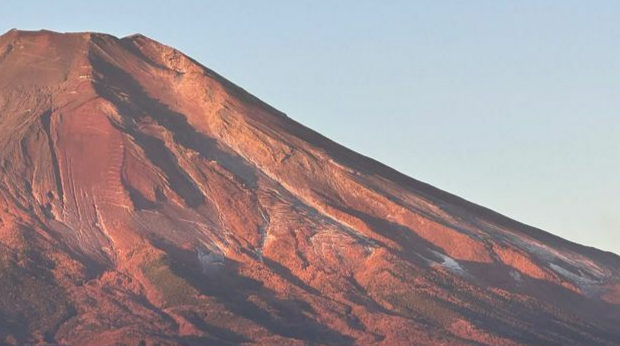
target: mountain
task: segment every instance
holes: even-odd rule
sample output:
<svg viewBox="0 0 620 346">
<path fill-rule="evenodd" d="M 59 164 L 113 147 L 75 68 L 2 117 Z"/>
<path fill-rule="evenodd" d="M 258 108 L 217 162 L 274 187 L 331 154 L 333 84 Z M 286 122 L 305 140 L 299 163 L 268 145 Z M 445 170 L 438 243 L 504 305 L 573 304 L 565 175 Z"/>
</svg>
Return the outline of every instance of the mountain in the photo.
<svg viewBox="0 0 620 346">
<path fill-rule="evenodd" d="M 343 147 L 291 119 L 180 52 L 138 34 L 119 39 L 106 34 L 9 31 L 0 37 L 0 343 L 10 345 L 557 345 L 620 345 L 620 256 L 576 244 L 518 222 L 406 176 L 382 164 Z"/>
</svg>

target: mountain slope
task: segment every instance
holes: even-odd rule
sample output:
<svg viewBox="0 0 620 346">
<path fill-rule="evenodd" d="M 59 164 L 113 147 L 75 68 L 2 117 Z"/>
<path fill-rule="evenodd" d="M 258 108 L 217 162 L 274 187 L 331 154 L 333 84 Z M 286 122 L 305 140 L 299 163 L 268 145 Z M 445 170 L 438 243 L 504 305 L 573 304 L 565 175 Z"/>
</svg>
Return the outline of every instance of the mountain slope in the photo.
<svg viewBox="0 0 620 346">
<path fill-rule="evenodd" d="M 51 343 L 78 345 L 143 344 L 398 345 L 620 345 L 620 257 L 575 244 L 517 222 L 408 177 L 345 148 L 299 124 L 179 52 L 140 35 L 123 38 L 91 33 L 67 34 L 13 30 L 0 37 L 0 340 L 6 344 Z"/>
</svg>

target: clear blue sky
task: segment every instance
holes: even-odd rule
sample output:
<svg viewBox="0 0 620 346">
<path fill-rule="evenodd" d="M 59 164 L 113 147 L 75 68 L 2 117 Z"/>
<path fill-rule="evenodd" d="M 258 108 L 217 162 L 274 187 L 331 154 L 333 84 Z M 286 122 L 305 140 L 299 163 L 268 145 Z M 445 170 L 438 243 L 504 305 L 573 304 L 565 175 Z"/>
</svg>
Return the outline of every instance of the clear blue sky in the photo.
<svg viewBox="0 0 620 346">
<path fill-rule="evenodd" d="M 0 6 L 0 30 L 44 28 L 59 31 L 100 31 L 122 36 L 138 32 L 178 48 L 304 124 L 361 153 L 377 159 L 409 175 L 525 222 L 581 243 L 620 253 L 620 1 L 605 1 L 353 1 L 25 1 L 3 0 Z"/>
</svg>

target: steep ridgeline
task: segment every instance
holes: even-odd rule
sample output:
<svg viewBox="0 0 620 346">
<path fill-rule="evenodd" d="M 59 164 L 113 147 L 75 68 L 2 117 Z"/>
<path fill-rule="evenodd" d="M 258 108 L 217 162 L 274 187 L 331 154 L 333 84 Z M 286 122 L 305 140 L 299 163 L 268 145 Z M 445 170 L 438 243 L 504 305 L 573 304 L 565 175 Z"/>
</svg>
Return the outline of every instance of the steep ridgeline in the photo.
<svg viewBox="0 0 620 346">
<path fill-rule="evenodd" d="M 341 146 L 299 124 L 178 51 L 139 35 L 123 38 L 91 33 L 66 34 L 12 30 L 0 37 L 0 344 L 123 345 L 584 345 L 620 345 L 620 257 L 584 247 L 527 226 L 415 180 Z"/>
</svg>

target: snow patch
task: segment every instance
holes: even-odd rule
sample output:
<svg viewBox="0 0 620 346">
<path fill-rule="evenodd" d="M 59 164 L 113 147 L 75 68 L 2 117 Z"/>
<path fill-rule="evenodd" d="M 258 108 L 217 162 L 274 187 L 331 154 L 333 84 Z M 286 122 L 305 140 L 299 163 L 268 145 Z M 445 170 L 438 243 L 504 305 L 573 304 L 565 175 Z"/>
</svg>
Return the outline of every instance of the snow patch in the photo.
<svg viewBox="0 0 620 346">
<path fill-rule="evenodd" d="M 267 241 L 270 235 L 268 234 L 270 223 L 270 219 L 268 214 L 261 208 L 258 208 L 259 212 L 263 220 L 263 224 L 258 226 L 259 238 L 259 242 L 258 247 L 254 250 L 260 262 L 263 262 L 263 251 Z"/>
<path fill-rule="evenodd" d="M 467 276 L 467 273 L 465 269 L 461 267 L 461 265 L 455 260 L 449 256 L 433 250 L 431 250 L 433 254 L 434 254 L 440 258 L 441 258 L 442 262 L 441 263 L 437 262 L 435 263 L 437 263 L 445 268 L 449 271 L 462 276 Z"/>
<path fill-rule="evenodd" d="M 218 270 L 224 266 L 225 262 L 225 257 L 219 249 L 215 250 L 216 251 L 202 248 L 197 248 L 197 255 L 198 259 L 202 266 L 203 274 L 207 274 L 212 273 Z"/>
<path fill-rule="evenodd" d="M 550 263 L 561 261 L 567 263 L 581 271 L 583 271 L 600 280 L 603 280 L 613 275 L 607 269 L 603 268 L 598 264 L 587 258 L 577 253 L 558 250 L 543 244 L 535 240 L 513 234 L 505 233 L 504 236 L 510 241 L 523 250 L 535 256 L 545 262 Z M 572 275 L 576 275 L 570 272 Z"/>
<path fill-rule="evenodd" d="M 512 270 L 510 271 L 510 275 L 515 281 L 519 282 L 522 282 L 522 277 L 520 273 L 516 270 Z"/>
<path fill-rule="evenodd" d="M 590 297 L 595 295 L 597 290 L 598 282 L 592 279 L 576 274 L 557 264 L 553 263 L 549 263 L 550 268 L 567 280 L 577 286 L 585 295 Z"/>
</svg>

